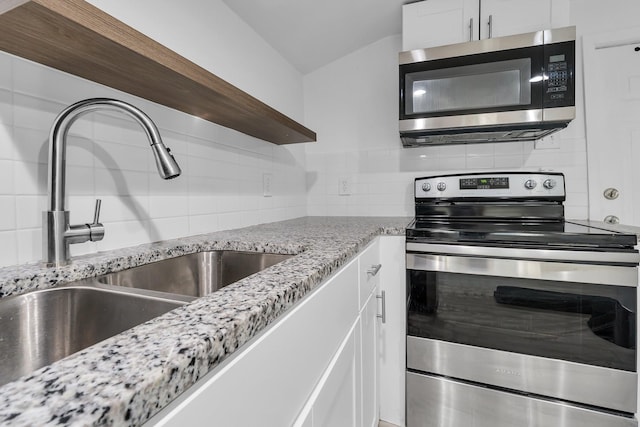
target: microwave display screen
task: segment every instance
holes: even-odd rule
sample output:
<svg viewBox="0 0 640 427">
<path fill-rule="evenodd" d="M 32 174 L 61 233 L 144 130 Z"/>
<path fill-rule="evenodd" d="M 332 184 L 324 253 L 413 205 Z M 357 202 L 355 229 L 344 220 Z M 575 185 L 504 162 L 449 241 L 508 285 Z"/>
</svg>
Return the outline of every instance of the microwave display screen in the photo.
<svg viewBox="0 0 640 427">
<path fill-rule="evenodd" d="M 439 113 L 440 112 L 481 109 L 511 106 L 525 106 L 531 104 L 531 86 L 532 72 L 531 59 L 526 57 L 515 59 L 420 71 L 409 73 L 405 76 L 405 91 L 407 95 L 405 99 L 405 110 L 407 114 Z"/>
<path fill-rule="evenodd" d="M 554 55 L 550 56 L 549 61 L 551 63 L 557 62 L 561 62 L 565 61 L 565 56 L 564 54 L 560 54 L 558 55 Z"/>
</svg>

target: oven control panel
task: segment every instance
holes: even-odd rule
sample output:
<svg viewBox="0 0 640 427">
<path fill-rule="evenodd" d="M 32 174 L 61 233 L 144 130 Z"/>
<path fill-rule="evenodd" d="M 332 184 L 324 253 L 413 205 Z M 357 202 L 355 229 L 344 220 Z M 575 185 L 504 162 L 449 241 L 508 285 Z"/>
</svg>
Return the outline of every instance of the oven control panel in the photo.
<svg viewBox="0 0 640 427">
<path fill-rule="evenodd" d="M 415 197 L 425 199 L 454 198 L 565 198 L 565 188 L 564 175 L 560 173 L 526 172 L 504 172 L 502 173 L 479 173 L 444 175 L 419 178 L 415 179 Z"/>
</svg>

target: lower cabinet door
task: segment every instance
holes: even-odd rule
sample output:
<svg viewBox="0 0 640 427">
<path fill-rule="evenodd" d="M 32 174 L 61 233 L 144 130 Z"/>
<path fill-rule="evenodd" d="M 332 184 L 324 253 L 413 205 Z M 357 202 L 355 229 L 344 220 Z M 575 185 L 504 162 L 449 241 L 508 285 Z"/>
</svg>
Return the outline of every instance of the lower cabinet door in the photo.
<svg viewBox="0 0 640 427">
<path fill-rule="evenodd" d="M 361 325 L 361 364 L 362 388 L 361 392 L 362 398 L 362 427 L 377 427 L 378 415 L 377 371 L 377 360 L 378 356 L 377 351 L 377 299 L 374 291 L 370 296 L 366 304 L 362 310 L 360 319 Z"/>
<path fill-rule="evenodd" d="M 310 408 L 308 412 L 306 412 L 300 417 L 299 417 L 293 425 L 295 427 L 313 427 L 313 415 L 312 408 Z"/>
<path fill-rule="evenodd" d="M 380 240 L 380 255 L 384 266 L 380 272 L 379 292 L 385 291 L 386 302 L 385 307 L 386 320 L 384 324 L 378 322 L 378 366 L 379 418 L 391 424 L 402 426 L 406 425 L 405 414 L 406 326 L 406 291 L 405 236 L 382 236 Z"/>
<path fill-rule="evenodd" d="M 356 363 L 356 353 L 357 323 L 342 346 L 340 351 L 333 360 L 323 384 L 313 405 L 312 411 L 313 417 L 313 427 L 352 427 L 356 425 L 357 413 L 359 409 L 357 394 L 358 389 Z"/>
</svg>

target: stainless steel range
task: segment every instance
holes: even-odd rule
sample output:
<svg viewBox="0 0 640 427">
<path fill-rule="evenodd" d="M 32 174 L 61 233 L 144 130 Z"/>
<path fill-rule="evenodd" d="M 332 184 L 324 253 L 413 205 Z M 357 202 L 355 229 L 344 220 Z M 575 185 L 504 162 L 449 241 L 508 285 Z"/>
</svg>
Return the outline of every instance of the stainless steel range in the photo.
<svg viewBox="0 0 640 427">
<path fill-rule="evenodd" d="M 636 237 L 564 220 L 565 183 L 563 174 L 510 172 L 435 176 L 415 179 L 415 220 L 407 229 L 407 426 L 487 427 L 516 426 L 545 427 L 553 426 L 598 427 L 637 426 L 636 307 L 639 257 Z"/>
</svg>

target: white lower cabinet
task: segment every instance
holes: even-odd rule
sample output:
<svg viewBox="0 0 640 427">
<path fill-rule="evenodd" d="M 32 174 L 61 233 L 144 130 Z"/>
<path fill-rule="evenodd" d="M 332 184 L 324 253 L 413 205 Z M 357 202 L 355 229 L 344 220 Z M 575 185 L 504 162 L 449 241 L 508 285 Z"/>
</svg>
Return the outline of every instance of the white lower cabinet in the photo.
<svg viewBox="0 0 640 427">
<path fill-rule="evenodd" d="M 405 414 L 405 381 L 406 359 L 406 279 L 405 240 L 404 236 L 382 236 L 380 240 L 380 253 L 381 261 L 384 265 L 380 272 L 380 291 L 385 291 L 386 307 L 386 320 L 384 324 L 379 324 L 378 345 L 379 380 L 377 387 L 379 391 L 379 416 L 381 420 L 401 427 L 406 425 Z"/>
<path fill-rule="evenodd" d="M 358 255 L 359 268 L 360 310 L 353 329 L 348 335 L 321 382 L 317 386 L 294 426 L 325 427 L 376 427 L 378 422 L 377 357 L 377 302 L 376 293 L 380 269 L 379 243 L 377 239 Z"/>
<path fill-rule="evenodd" d="M 378 379 L 377 348 L 378 338 L 377 299 L 374 291 L 370 296 L 362 309 L 360 317 L 361 335 L 361 380 L 362 402 L 362 427 L 376 427 L 378 422 Z"/>
<path fill-rule="evenodd" d="M 361 406 L 361 415 L 356 425 L 363 427 L 377 426 L 378 418 L 378 348 L 378 298 L 376 298 L 380 284 L 381 273 L 384 269 L 380 256 L 380 238 L 378 238 L 362 252 L 359 258 L 360 262 L 360 344 Z"/>
<path fill-rule="evenodd" d="M 310 399 L 311 409 L 311 424 L 308 420 L 309 417 L 305 417 L 305 424 L 314 427 L 351 427 L 356 425 L 359 411 L 358 398 L 359 393 L 358 380 L 357 345 L 358 335 L 358 325 L 355 324 L 329 367 L 323 380 L 317 389 L 317 394 Z"/>
<path fill-rule="evenodd" d="M 380 302 L 376 295 L 380 285 L 380 273 L 387 267 L 375 268 L 380 262 L 380 240 L 389 239 L 385 236 L 376 239 L 353 260 L 328 279 L 281 318 L 225 361 L 150 420 L 146 425 L 177 426 L 196 426 L 279 427 L 286 426 L 309 427 L 376 427 L 379 417 L 379 374 L 378 369 L 379 339 L 386 326 L 379 323 Z M 404 283 L 399 290 L 404 295 Z"/>
</svg>

